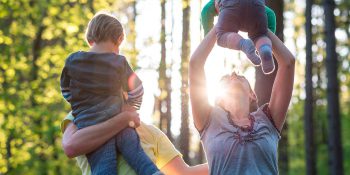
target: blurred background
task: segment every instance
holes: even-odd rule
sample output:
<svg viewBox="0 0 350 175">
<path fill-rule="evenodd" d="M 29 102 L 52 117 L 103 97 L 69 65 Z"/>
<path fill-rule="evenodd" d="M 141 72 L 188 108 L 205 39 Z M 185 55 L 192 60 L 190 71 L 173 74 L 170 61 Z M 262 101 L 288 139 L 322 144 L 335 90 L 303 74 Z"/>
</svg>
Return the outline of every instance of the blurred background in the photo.
<svg viewBox="0 0 350 175">
<path fill-rule="evenodd" d="M 131 65 L 143 81 L 145 92 L 140 114 L 142 121 L 156 126 L 161 129 L 181 152 L 185 161 L 191 165 L 207 162 L 199 140 L 199 136 L 193 125 L 188 96 L 188 62 L 191 54 L 203 38 L 203 31 L 200 25 L 200 11 L 209 0 L 0 0 L 0 174 L 10 174 L 14 175 L 25 174 L 82 174 L 74 159 L 67 158 L 62 151 L 60 123 L 70 110 L 69 104 L 61 97 L 59 78 L 66 58 L 71 52 L 89 49 L 84 39 L 84 33 L 88 22 L 98 10 L 107 10 L 115 14 L 124 26 L 126 37 L 121 47 L 121 54 L 126 56 Z M 280 174 L 331 174 L 338 175 L 350 173 L 350 73 L 350 0 L 279 0 L 265 2 L 275 11 L 277 18 L 277 34 L 297 58 L 294 92 L 279 147 L 279 164 Z M 218 91 L 216 85 L 220 77 L 237 69 L 248 79 L 258 95 L 260 105 L 269 101 L 272 86 L 275 74 L 264 76 L 260 67 L 256 68 L 249 64 L 246 57 L 238 52 L 215 46 L 206 64 L 206 69 L 209 99 L 212 104 Z M 247 33 L 241 33 L 245 38 Z"/>
</svg>

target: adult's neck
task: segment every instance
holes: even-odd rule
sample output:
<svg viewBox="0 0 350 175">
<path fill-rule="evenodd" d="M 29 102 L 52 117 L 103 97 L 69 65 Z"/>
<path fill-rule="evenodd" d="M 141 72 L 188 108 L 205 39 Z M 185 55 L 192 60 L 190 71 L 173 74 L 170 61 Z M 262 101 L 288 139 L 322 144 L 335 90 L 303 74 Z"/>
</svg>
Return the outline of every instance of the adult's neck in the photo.
<svg viewBox="0 0 350 175">
<path fill-rule="evenodd" d="M 230 113 L 232 120 L 235 121 L 243 120 L 249 117 L 249 108 L 250 110 L 249 103 L 249 98 L 241 98 L 243 97 L 236 99 L 229 108 L 228 110 Z"/>
<path fill-rule="evenodd" d="M 93 44 L 91 48 L 90 49 L 91 52 L 104 53 L 112 53 L 119 54 L 119 47 L 115 44 L 114 44 L 111 42 L 99 42 L 101 43 L 97 43 Z"/>
</svg>

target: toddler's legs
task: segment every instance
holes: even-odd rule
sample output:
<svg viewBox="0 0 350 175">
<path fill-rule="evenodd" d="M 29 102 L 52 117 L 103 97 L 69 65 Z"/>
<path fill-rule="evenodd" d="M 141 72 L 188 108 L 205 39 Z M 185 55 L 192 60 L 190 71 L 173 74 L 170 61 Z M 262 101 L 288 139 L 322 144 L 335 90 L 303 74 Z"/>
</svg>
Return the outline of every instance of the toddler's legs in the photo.
<svg viewBox="0 0 350 175">
<path fill-rule="evenodd" d="M 251 1 L 244 1 L 249 9 L 255 13 L 250 13 L 248 14 L 243 22 L 244 24 L 243 25 L 247 26 L 248 35 L 251 40 L 254 41 L 256 47 L 259 53 L 261 59 L 262 65 L 262 69 L 265 74 L 269 74 L 273 72 L 274 70 L 274 63 L 272 57 L 272 45 L 270 40 L 267 36 L 268 29 L 267 28 L 267 19 L 264 0 L 253 0 Z"/>
<path fill-rule="evenodd" d="M 255 53 L 255 47 L 252 41 L 247 39 L 242 38 L 237 32 L 240 28 L 240 15 L 241 11 L 240 10 L 239 1 L 234 0 L 222 2 L 222 9 L 220 10 L 218 22 L 216 26 L 217 44 L 222 47 L 229 48 L 235 50 L 242 50 L 247 56 L 251 62 L 255 65 L 260 65 L 261 62 L 259 57 Z"/>
<path fill-rule="evenodd" d="M 268 37 L 264 36 L 257 38 L 255 45 L 256 43 L 256 48 L 258 48 L 258 51 L 261 58 L 262 64 L 262 69 L 265 74 L 269 74 L 273 72 L 275 68 L 275 67 L 272 55 L 272 45 L 271 41 Z"/>
<path fill-rule="evenodd" d="M 256 50 L 253 42 L 249 39 L 245 39 L 238 34 L 239 33 L 232 32 L 228 32 L 226 33 L 222 33 L 224 34 L 218 36 L 217 42 L 219 46 L 232 49 L 235 50 L 242 50 L 246 55 L 251 62 L 256 66 L 260 65 L 261 61 L 259 57 L 256 55 L 255 50 Z"/>
<path fill-rule="evenodd" d="M 142 148 L 140 144 L 140 141 L 135 129 L 131 128 L 127 128 L 123 130 L 116 136 L 116 143 L 119 151 L 123 156 L 130 166 L 135 170 L 137 174 L 142 175 L 163 175 L 151 160 L 146 154 Z"/>
<path fill-rule="evenodd" d="M 117 173 L 117 154 L 116 147 L 115 143 L 117 139 L 113 138 L 106 143 L 94 151 L 86 155 L 90 166 L 91 168 L 92 175 L 102 175 L 100 174 L 107 175 L 116 175 Z"/>
</svg>

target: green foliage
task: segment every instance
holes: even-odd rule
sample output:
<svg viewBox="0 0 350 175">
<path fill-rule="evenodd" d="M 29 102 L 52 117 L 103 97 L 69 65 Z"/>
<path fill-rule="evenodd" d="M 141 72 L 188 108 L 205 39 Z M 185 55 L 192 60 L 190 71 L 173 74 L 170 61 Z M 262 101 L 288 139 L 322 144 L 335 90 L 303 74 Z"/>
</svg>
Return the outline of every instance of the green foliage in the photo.
<svg viewBox="0 0 350 175">
<path fill-rule="evenodd" d="M 288 114 L 288 137 L 289 141 L 288 148 L 288 152 L 290 163 L 289 167 L 290 165 L 289 173 L 292 174 L 304 174 L 305 170 L 306 170 L 305 165 L 305 150 L 299 148 L 303 148 L 305 144 L 304 139 L 304 130 L 299 128 L 304 128 L 303 123 L 303 116 L 304 104 L 301 100 L 301 102 L 294 104 L 289 113 Z"/>
<path fill-rule="evenodd" d="M 138 52 L 135 46 L 135 11 L 134 0 L 121 1 L 116 0 L 0 0 L 0 140 L 0 174 L 39 174 L 82 174 L 74 161 L 69 159 L 64 155 L 61 146 L 60 122 L 69 110 L 69 106 L 61 96 L 59 86 L 59 78 L 65 59 L 69 53 L 79 50 L 87 50 L 88 47 L 84 40 L 85 26 L 96 11 L 104 9 L 116 11 L 118 16 L 127 18 L 130 22 L 125 27 L 127 36 L 124 50 L 126 57 L 131 59 L 131 65 L 136 66 Z M 350 64 L 350 16 L 350 0 L 338 0 L 336 8 L 337 40 L 337 51 L 340 63 L 339 68 L 341 116 L 341 125 L 344 162 L 344 172 L 350 172 L 350 148 L 350 89 L 350 76 L 349 72 Z M 324 25 L 316 23 L 313 24 L 314 62 L 315 113 L 314 115 L 315 139 L 317 154 L 317 168 L 318 174 L 328 174 L 328 149 L 327 145 L 328 137 L 326 91 L 325 62 Z M 297 78 L 292 105 L 288 114 L 288 137 L 289 174 L 306 174 L 305 159 L 304 123 L 303 80 L 303 63 L 298 62 L 297 71 Z M 304 14 L 294 0 L 290 0 L 285 6 L 296 16 L 293 20 L 295 45 L 303 36 Z M 316 0 L 314 7 L 318 10 L 322 10 L 322 0 Z M 322 11 L 313 16 L 314 21 L 323 20 Z M 298 54 L 305 48 L 296 48 Z M 302 59 L 297 55 L 298 60 Z"/>
<path fill-rule="evenodd" d="M 321 0 L 314 1 L 312 19 L 313 17 L 313 75 L 314 99 L 315 103 L 314 110 L 314 133 L 316 154 L 317 170 L 317 174 L 324 175 L 329 174 L 328 143 L 328 129 L 327 106 L 327 94 L 326 85 L 327 81 L 325 69 L 325 52 L 324 33 L 324 21 L 323 5 Z M 340 95 L 341 127 L 342 139 L 344 170 L 345 174 L 350 171 L 350 157 L 348 156 L 350 151 L 349 130 L 350 123 L 349 102 L 350 96 L 349 92 L 350 82 L 349 66 L 350 58 L 350 51 L 349 47 L 350 41 L 350 26 L 349 9 L 350 5 L 348 1 L 344 0 L 336 1 L 336 26 L 337 50 L 339 61 L 339 68 L 338 72 L 340 85 Z M 304 92 L 302 82 L 296 82 L 294 98 L 294 102 L 289 111 L 288 119 L 289 127 L 289 147 L 290 169 L 289 174 L 305 174 L 306 170 L 305 163 L 305 154 L 304 127 L 304 97 L 301 97 Z M 297 40 L 303 37 L 304 21 L 304 11 L 295 10 L 295 17 L 293 22 L 295 31 L 294 38 L 297 48 Z M 303 81 L 304 74 L 299 72 L 305 69 L 301 62 L 299 67 L 296 72 L 297 76 Z M 304 52 L 304 46 L 297 49 L 297 60 L 305 59 L 299 56 L 299 52 Z M 294 9 L 298 6 L 294 0 L 291 0 L 290 6 Z"/>
<path fill-rule="evenodd" d="M 61 97 L 59 86 L 59 78 L 65 59 L 70 52 L 89 49 L 84 40 L 84 31 L 89 19 L 93 16 L 95 9 L 111 9 L 112 0 L 97 0 L 93 1 L 81 0 L 53 0 L 49 1 L 9 0 L 0 0 L 0 7 L 0 92 L 1 96 L 0 101 L 0 174 L 81 174 L 80 170 L 75 165 L 75 161 L 67 158 L 63 153 L 61 146 L 60 122 L 69 110 L 69 106 Z"/>
</svg>

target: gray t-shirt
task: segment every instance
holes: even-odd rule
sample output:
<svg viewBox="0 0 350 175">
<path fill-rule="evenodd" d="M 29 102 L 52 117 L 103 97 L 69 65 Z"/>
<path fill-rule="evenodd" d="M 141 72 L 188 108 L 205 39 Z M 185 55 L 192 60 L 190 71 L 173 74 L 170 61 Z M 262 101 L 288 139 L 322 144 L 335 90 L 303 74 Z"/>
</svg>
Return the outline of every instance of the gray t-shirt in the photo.
<svg viewBox="0 0 350 175">
<path fill-rule="evenodd" d="M 277 151 L 280 134 L 270 119 L 263 110 L 266 105 L 264 105 L 250 115 L 253 122 L 252 129 L 248 131 L 240 128 L 231 123 L 228 117 L 228 112 L 217 106 L 212 109 L 207 125 L 201 133 L 201 138 L 208 161 L 210 173 L 212 175 L 245 175 L 243 174 L 252 175 L 260 175 L 258 174 L 267 175 L 271 174 L 273 175 L 278 174 L 278 170 Z"/>
</svg>

